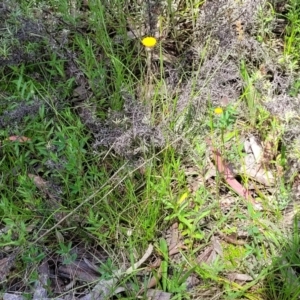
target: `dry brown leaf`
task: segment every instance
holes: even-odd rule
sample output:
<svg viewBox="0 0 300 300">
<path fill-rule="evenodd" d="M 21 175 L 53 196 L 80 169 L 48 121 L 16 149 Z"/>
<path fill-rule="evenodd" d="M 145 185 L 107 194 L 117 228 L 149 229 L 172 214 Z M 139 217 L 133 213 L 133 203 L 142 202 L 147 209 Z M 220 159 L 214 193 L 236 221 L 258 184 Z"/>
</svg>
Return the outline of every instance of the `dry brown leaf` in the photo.
<svg viewBox="0 0 300 300">
<path fill-rule="evenodd" d="M 201 170 L 196 165 L 192 165 L 191 163 L 188 164 L 183 166 L 183 170 L 185 174 L 187 182 L 187 186 L 190 193 L 193 194 L 202 186 L 203 186 L 206 179 L 202 177 Z M 214 171 L 215 172 L 215 168 L 212 168 Z"/>
<path fill-rule="evenodd" d="M 10 141 L 26 142 L 31 141 L 31 139 L 27 137 L 23 136 L 11 136 L 6 139 Z"/>
<path fill-rule="evenodd" d="M 85 257 L 83 257 L 83 259 L 87 266 L 92 270 L 97 273 L 99 272 L 99 267 L 93 263 L 88 259 Z M 100 259 L 100 257 L 97 258 Z"/>
<path fill-rule="evenodd" d="M 244 160 L 244 166 L 241 167 L 240 173 L 266 186 L 274 186 L 275 182 L 275 179 L 271 171 L 266 170 L 265 167 L 261 166 L 262 165 L 253 164 L 252 161 L 251 155 L 247 155 Z"/>
<path fill-rule="evenodd" d="M 220 202 L 219 200 L 221 210 L 224 212 L 228 212 L 235 204 L 236 202 L 236 198 L 234 196 L 230 195 L 221 195 L 220 198 Z"/>
<path fill-rule="evenodd" d="M 231 170 L 231 169 L 223 160 L 219 151 L 215 149 L 212 148 L 212 153 L 213 153 L 217 168 L 219 173 L 223 176 L 225 180 L 232 189 L 238 194 L 244 198 L 248 201 L 254 204 L 255 204 L 255 202 L 251 195 L 249 191 L 240 184 L 235 178 L 235 176 Z"/>
<path fill-rule="evenodd" d="M 70 263 L 72 264 L 64 265 L 60 265 L 58 268 L 58 272 L 59 276 L 70 279 L 75 279 L 80 281 L 89 282 L 93 282 L 99 279 L 100 278 L 100 274 L 91 269 L 83 260 L 79 260 L 81 261 L 77 261 Z"/>
<path fill-rule="evenodd" d="M 101 300 L 108 299 L 108 296 L 113 294 L 114 292 L 117 288 L 116 286 L 119 280 L 117 277 L 114 277 L 114 278 L 107 280 L 100 280 L 90 293 L 81 298 L 81 300 L 92 300 L 96 299 Z"/>
<path fill-rule="evenodd" d="M 261 204 L 254 200 L 251 195 L 248 189 L 247 189 L 243 186 L 235 179 L 235 175 L 232 171 L 230 167 L 222 158 L 221 154 L 218 150 L 214 148 L 211 141 L 207 139 L 207 143 L 210 147 L 210 149 L 213 155 L 218 172 L 221 174 L 229 186 L 239 195 L 244 198 L 248 202 L 252 204 L 254 209 L 257 210 L 262 210 L 262 208 Z"/>
<path fill-rule="evenodd" d="M 83 300 L 90 300 L 94 299 L 101 300 L 106 299 L 108 295 L 113 295 L 115 290 L 116 290 L 116 285 L 119 280 L 119 279 L 124 273 L 128 275 L 129 275 L 140 267 L 149 257 L 152 254 L 154 246 L 151 243 L 142 258 L 136 263 L 125 271 L 121 270 L 114 272 L 114 277 L 108 280 L 100 280 L 90 293 L 80 299 Z"/>
<path fill-rule="evenodd" d="M 39 274 L 37 282 L 35 284 L 35 288 L 33 296 L 33 300 L 47 299 L 47 290 L 46 288 L 48 284 L 47 283 L 47 282 L 49 279 L 50 270 L 49 272 L 49 266 L 46 260 L 39 266 L 38 271 Z"/>
<path fill-rule="evenodd" d="M 169 251 L 170 251 L 174 248 L 176 247 L 176 246 L 179 242 L 180 241 L 179 238 L 178 223 L 174 223 L 170 228 L 171 232 L 171 238 L 167 240 L 168 246 Z"/>
<path fill-rule="evenodd" d="M 218 233 L 224 241 L 225 241 L 231 244 L 236 245 L 245 245 L 246 243 L 246 242 L 242 240 L 238 240 L 235 238 L 231 236 L 228 236 L 223 233 L 220 231 L 218 231 Z"/>
<path fill-rule="evenodd" d="M 10 270 L 14 263 L 15 259 L 15 255 L 10 255 L 6 257 L 1 259 L 0 262 L 0 280 L 1 282 L 6 280 L 6 276 L 7 276 Z"/>
<path fill-rule="evenodd" d="M 245 141 L 244 146 L 246 154 L 245 159 L 244 157 L 244 162 L 240 169 L 240 173 L 247 176 L 260 183 L 266 186 L 271 186 L 275 184 L 275 179 L 271 171 L 267 169 L 267 165 L 262 162 L 264 155 L 264 150 L 260 143 L 258 142 L 256 138 L 252 136 L 247 140 Z"/>
<path fill-rule="evenodd" d="M 153 289 L 149 289 L 146 294 L 149 300 L 170 300 L 172 295 L 173 294 L 169 293 Z"/>
<path fill-rule="evenodd" d="M 166 239 L 168 247 L 168 255 L 171 256 L 180 252 L 180 249 L 186 249 L 186 247 L 182 241 L 181 242 L 181 237 L 180 233 L 178 229 L 178 223 L 174 223 L 168 230 L 168 238 Z"/>
<path fill-rule="evenodd" d="M 187 290 L 191 290 L 192 289 L 200 283 L 200 280 L 196 274 L 195 273 L 188 276 L 188 277 L 185 282 L 185 284 L 187 288 Z"/>
<path fill-rule="evenodd" d="M 44 179 L 39 176 L 34 175 L 32 174 L 28 174 L 29 178 L 31 178 L 36 186 L 37 186 L 37 188 L 44 191 L 47 187 L 47 183 Z"/>
<path fill-rule="evenodd" d="M 174 248 L 170 250 L 168 254 L 170 255 L 168 256 L 171 256 L 180 252 L 180 249 L 188 249 L 188 247 L 183 244 L 185 243 L 181 242 L 179 244 L 174 247 Z"/>
<path fill-rule="evenodd" d="M 253 279 L 250 275 L 246 274 L 235 273 L 231 273 L 227 275 L 227 278 L 231 281 L 241 281 L 243 282 L 252 281 Z"/>
<path fill-rule="evenodd" d="M 280 127 L 273 127 L 268 133 L 268 134 L 263 143 L 264 148 L 263 155 L 262 164 L 267 165 L 269 165 L 270 161 L 271 161 L 277 156 L 278 152 L 278 147 L 282 132 L 280 132 Z"/>
<path fill-rule="evenodd" d="M 23 300 L 26 299 L 22 296 L 16 294 L 6 293 L 3 295 L 3 300 Z"/>
<path fill-rule="evenodd" d="M 168 245 L 168 253 L 169 257 L 175 254 L 179 253 L 180 249 L 185 248 L 184 244 L 180 241 L 180 234 L 178 228 L 178 223 L 175 223 L 169 228 L 168 233 L 169 231 L 169 236 L 166 240 Z M 151 278 L 147 285 L 147 289 L 154 287 L 158 284 L 158 282 L 161 278 L 162 274 L 161 265 L 162 260 L 161 259 L 157 259 L 154 264 L 151 265 L 151 268 L 158 268 L 157 274 Z M 143 293 L 144 289 L 143 287 L 139 292 L 138 294 L 139 294 Z"/>
<path fill-rule="evenodd" d="M 160 266 L 162 261 L 161 258 L 156 258 L 156 260 L 147 267 L 150 269 L 155 269 L 159 267 Z"/>
<path fill-rule="evenodd" d="M 201 253 L 197 258 L 197 262 L 198 260 L 199 264 L 204 263 L 208 264 L 208 265 L 212 263 L 216 260 L 217 256 L 222 256 L 223 254 L 222 247 L 219 241 L 216 237 L 212 237 L 211 241 L 211 245 L 206 248 L 203 253 Z"/>
<path fill-rule="evenodd" d="M 148 289 L 152 288 L 156 286 L 160 280 L 162 276 L 162 270 L 161 265 L 160 265 L 158 270 L 156 276 L 152 276 L 152 277 L 148 283 L 147 285 L 147 289 Z M 143 293 L 144 289 L 142 288 L 139 293 L 139 294 Z"/>
<path fill-rule="evenodd" d="M 248 147 L 252 148 L 251 149 L 251 152 L 246 150 L 246 153 L 252 153 L 254 156 L 256 163 L 260 163 L 263 156 L 263 149 L 261 145 L 254 136 L 251 136 L 248 141 L 249 145 Z M 245 150 L 247 146 L 247 142 L 247 141 L 245 141 Z"/>
<path fill-rule="evenodd" d="M 211 241 L 212 241 L 212 245 L 215 253 L 222 257 L 223 255 L 223 251 L 221 243 L 220 243 L 218 238 L 214 236 L 212 236 Z"/>
<path fill-rule="evenodd" d="M 50 184 L 41 177 L 33 174 L 28 174 L 28 177 L 32 179 L 37 188 L 46 196 L 45 200 L 47 203 L 49 208 L 56 211 L 54 215 L 54 216 L 57 222 L 64 218 L 65 214 L 60 210 L 62 210 L 61 199 L 56 195 L 52 192 L 50 190 Z"/>
<path fill-rule="evenodd" d="M 73 93 L 73 97 L 75 97 L 70 101 L 74 102 L 77 102 L 85 100 L 89 98 L 89 93 L 87 89 L 86 84 L 83 82 L 78 86 L 74 89 Z"/>
<path fill-rule="evenodd" d="M 206 263 L 210 256 L 212 251 L 213 251 L 213 247 L 212 246 L 208 246 L 197 258 L 197 262 L 200 264 L 204 262 L 205 263 Z"/>
</svg>

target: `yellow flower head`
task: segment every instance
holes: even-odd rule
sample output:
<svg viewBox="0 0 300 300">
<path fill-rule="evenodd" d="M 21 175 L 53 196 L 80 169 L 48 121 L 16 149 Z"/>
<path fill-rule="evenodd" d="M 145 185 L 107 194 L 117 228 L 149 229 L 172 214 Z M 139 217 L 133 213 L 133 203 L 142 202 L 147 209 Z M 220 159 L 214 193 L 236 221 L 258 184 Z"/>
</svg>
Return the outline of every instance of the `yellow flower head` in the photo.
<svg viewBox="0 0 300 300">
<path fill-rule="evenodd" d="M 153 48 L 157 43 L 157 39 L 154 37 L 146 37 L 142 39 L 142 43 L 145 47 L 149 48 Z"/>
<path fill-rule="evenodd" d="M 179 204 L 180 204 L 184 201 L 185 201 L 188 196 L 188 193 L 187 192 L 183 194 L 177 202 Z"/>
<path fill-rule="evenodd" d="M 220 107 L 218 107 L 214 109 L 214 113 L 218 115 L 219 115 L 223 113 L 223 109 Z"/>
</svg>

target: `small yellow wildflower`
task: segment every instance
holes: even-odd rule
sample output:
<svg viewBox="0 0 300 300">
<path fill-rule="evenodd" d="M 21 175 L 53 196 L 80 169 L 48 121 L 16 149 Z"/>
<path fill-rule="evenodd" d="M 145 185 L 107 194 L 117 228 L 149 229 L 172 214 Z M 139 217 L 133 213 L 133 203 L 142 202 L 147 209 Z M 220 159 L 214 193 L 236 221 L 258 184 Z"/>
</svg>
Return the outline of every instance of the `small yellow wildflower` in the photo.
<svg viewBox="0 0 300 300">
<path fill-rule="evenodd" d="M 220 107 L 218 107 L 214 109 L 214 113 L 218 115 L 219 115 L 223 113 L 223 109 Z"/>
<path fill-rule="evenodd" d="M 188 197 L 188 193 L 187 192 L 183 194 L 177 202 L 179 204 L 180 204 Z"/>
<path fill-rule="evenodd" d="M 153 48 L 157 43 L 157 39 L 154 37 L 146 37 L 142 39 L 142 43 L 145 47 L 149 48 Z"/>
</svg>

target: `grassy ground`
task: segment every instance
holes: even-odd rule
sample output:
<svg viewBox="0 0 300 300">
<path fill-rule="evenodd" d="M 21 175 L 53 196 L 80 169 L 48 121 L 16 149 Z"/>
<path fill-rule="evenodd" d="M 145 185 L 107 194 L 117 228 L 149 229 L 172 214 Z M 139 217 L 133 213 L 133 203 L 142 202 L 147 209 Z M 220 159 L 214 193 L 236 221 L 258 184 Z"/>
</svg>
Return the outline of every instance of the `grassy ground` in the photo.
<svg viewBox="0 0 300 300">
<path fill-rule="evenodd" d="M 1 195 L 0 272 L 2 299 L 151 299 L 217 299 L 299 299 L 300 275 L 299 230 L 297 216 L 300 183 L 299 120 L 300 5 L 297 0 L 281 1 L 250 0 L 238 1 L 143 1 L 52 0 L 48 1 L 4 1 L 0 6 L 0 73 L 0 152 Z M 142 43 L 145 36 L 155 37 L 155 47 L 147 47 Z"/>
</svg>

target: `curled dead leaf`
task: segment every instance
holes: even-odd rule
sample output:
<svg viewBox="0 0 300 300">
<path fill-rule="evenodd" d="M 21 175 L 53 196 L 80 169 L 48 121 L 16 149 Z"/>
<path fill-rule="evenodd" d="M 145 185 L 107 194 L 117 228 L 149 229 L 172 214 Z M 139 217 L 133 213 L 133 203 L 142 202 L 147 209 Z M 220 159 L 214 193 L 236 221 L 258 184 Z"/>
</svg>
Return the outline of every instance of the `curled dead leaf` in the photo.
<svg viewBox="0 0 300 300">
<path fill-rule="evenodd" d="M 6 139 L 10 141 L 26 142 L 31 141 L 31 139 L 27 137 L 23 136 L 11 136 Z"/>
<path fill-rule="evenodd" d="M 223 257 L 223 250 L 221 245 L 219 241 L 216 237 L 212 237 L 211 241 L 211 245 L 206 248 L 197 258 L 198 264 L 205 263 L 209 265 L 213 263 L 216 259 L 219 256 Z"/>
<path fill-rule="evenodd" d="M 231 281 L 241 281 L 243 282 L 252 281 L 253 279 L 250 275 L 246 274 L 235 273 L 231 273 L 227 275 L 227 278 Z"/>
<path fill-rule="evenodd" d="M 228 164 L 224 161 L 221 154 L 218 149 L 214 148 L 211 141 L 207 139 L 207 142 L 213 155 L 214 160 L 218 171 L 223 177 L 224 179 L 231 188 L 239 195 L 244 198 L 248 202 L 252 204 L 254 209 L 257 210 L 262 210 L 262 208 L 261 204 L 253 199 L 250 192 L 235 179 L 235 175 Z"/>
<path fill-rule="evenodd" d="M 240 169 L 240 173 L 247 176 L 256 181 L 266 186 L 272 186 L 275 184 L 275 180 L 274 176 L 270 170 L 267 169 L 267 164 L 263 164 L 264 150 L 260 143 L 254 137 L 250 137 L 249 140 L 245 140 L 244 146 L 246 154 L 244 161 Z"/>
</svg>

